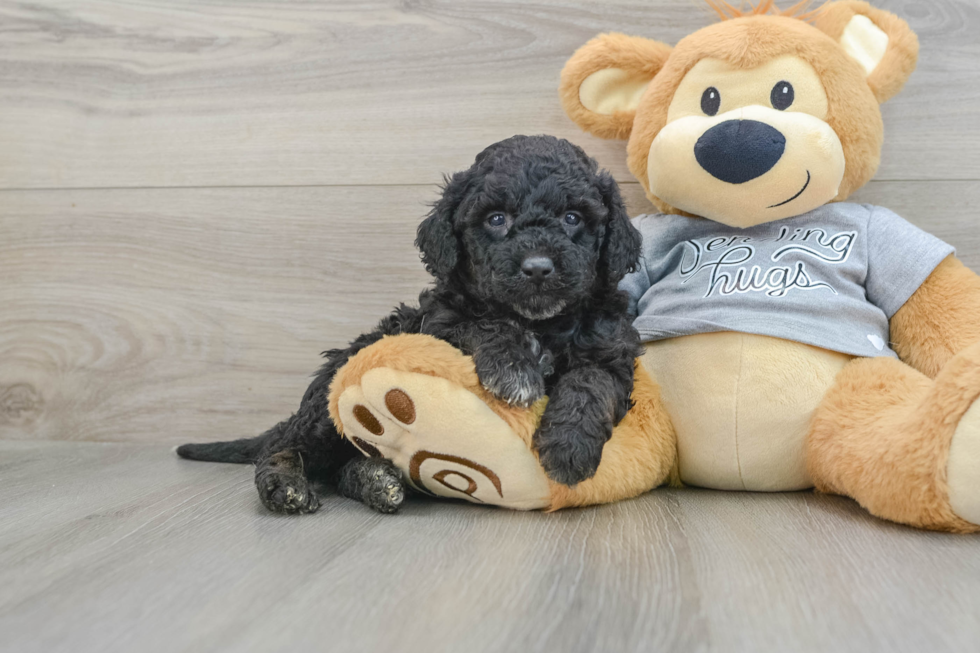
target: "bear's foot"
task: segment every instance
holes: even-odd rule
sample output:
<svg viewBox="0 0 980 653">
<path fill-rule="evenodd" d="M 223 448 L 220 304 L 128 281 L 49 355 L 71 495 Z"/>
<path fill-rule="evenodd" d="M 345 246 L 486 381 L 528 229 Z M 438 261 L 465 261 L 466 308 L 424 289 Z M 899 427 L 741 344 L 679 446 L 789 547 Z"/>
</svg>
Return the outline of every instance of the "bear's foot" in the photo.
<svg viewBox="0 0 980 653">
<path fill-rule="evenodd" d="M 947 464 L 947 478 L 950 506 L 956 515 L 969 522 L 980 525 L 980 401 L 976 401 L 968 410 L 961 419 L 955 431 L 950 445 L 949 458 Z"/>
<path fill-rule="evenodd" d="M 544 509 L 551 504 L 550 485 L 534 454 L 506 423 L 477 396 L 444 378 L 380 367 L 364 372 L 359 384 L 347 386 L 339 397 L 338 410 L 345 436 L 368 457 L 388 459 L 399 469 L 404 479 L 419 491 L 434 495 L 517 509 Z"/>
</svg>

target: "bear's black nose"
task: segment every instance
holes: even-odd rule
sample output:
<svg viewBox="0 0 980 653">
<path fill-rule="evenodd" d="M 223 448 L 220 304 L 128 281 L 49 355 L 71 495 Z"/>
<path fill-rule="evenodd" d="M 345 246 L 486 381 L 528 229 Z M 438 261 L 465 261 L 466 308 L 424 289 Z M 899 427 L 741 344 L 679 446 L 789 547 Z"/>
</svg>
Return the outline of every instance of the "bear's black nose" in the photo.
<svg viewBox="0 0 980 653">
<path fill-rule="evenodd" d="M 719 180 L 734 184 L 740 184 L 756 178 L 768 172 L 780 159 L 785 149 L 785 137 L 775 128 L 765 123 L 752 120 L 730 120 L 721 123 L 706 131 L 698 140 L 694 149 L 696 160 L 706 171 Z"/>
<path fill-rule="evenodd" d="M 554 271 L 554 263 L 550 258 L 543 256 L 530 256 L 522 261 L 521 269 L 524 275 L 537 282 L 541 282 Z"/>
</svg>

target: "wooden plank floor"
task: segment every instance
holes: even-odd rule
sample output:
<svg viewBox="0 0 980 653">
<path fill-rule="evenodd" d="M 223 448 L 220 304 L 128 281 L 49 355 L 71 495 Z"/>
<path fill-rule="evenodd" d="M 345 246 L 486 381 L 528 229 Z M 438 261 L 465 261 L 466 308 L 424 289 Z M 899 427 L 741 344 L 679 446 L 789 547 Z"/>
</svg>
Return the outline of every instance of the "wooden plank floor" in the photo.
<svg viewBox="0 0 980 653">
<path fill-rule="evenodd" d="M 339 0 L 266 2 L 262 0 L 155 0 L 130 4 L 109 0 L 12 2 L 0 1 L 0 56 L 0 187 L 11 188 L 418 183 L 433 183 L 441 172 L 467 166 L 476 152 L 489 143 L 516 133 L 550 133 L 577 141 L 624 180 L 629 179 L 622 145 L 584 136 L 562 113 L 556 90 L 559 70 L 574 50 L 600 31 L 622 31 L 672 43 L 712 21 L 712 14 L 700 0 L 535 0 Z M 980 142 L 978 71 L 980 7 L 974 0 L 875 0 L 876 5 L 902 15 L 918 34 L 923 45 L 919 70 L 901 96 L 884 107 L 889 139 L 879 179 L 980 179 L 980 149 L 961 145 Z"/>
<path fill-rule="evenodd" d="M 284 518 L 267 513 L 256 500 L 249 467 L 182 462 L 163 445 L 0 442 L 0 524 L 0 650 L 26 652 L 331 650 L 424 652 L 433 651 L 869 651 L 914 652 L 975 651 L 980 637 L 980 561 L 976 539 L 916 531 L 870 518 L 848 499 L 807 493 L 759 494 L 664 489 L 622 504 L 550 514 L 520 513 L 415 498 L 397 516 L 380 516 L 353 502 L 330 497 L 317 515 Z"/>
</svg>

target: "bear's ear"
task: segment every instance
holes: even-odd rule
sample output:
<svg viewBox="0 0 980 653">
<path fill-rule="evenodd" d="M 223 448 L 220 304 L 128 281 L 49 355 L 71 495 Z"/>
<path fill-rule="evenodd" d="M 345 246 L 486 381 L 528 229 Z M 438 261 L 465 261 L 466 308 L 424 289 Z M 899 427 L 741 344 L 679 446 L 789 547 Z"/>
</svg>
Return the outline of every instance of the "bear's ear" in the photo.
<svg viewBox="0 0 980 653">
<path fill-rule="evenodd" d="M 564 109 L 571 119 L 585 131 L 602 138 L 627 139 L 631 131 L 636 109 L 648 84 L 663 66 L 671 51 L 669 46 L 652 40 L 610 32 L 596 37 L 577 50 L 564 66 L 561 75 L 560 94 Z"/>
<path fill-rule="evenodd" d="M 867 81 L 879 103 L 884 102 L 899 92 L 916 67 L 919 46 L 917 37 L 905 21 L 891 13 L 877 9 L 860 0 L 839 0 L 825 4 L 816 13 L 812 24 L 838 42 L 848 55 L 862 66 L 867 76 Z"/>
</svg>

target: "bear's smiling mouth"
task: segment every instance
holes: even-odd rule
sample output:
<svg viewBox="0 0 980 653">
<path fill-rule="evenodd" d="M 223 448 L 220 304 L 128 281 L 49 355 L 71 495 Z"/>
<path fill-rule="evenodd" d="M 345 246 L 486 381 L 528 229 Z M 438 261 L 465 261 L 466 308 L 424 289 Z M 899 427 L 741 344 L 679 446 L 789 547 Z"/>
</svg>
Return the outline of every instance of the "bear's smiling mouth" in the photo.
<svg viewBox="0 0 980 653">
<path fill-rule="evenodd" d="M 798 198 L 805 191 L 809 184 L 811 180 L 811 174 L 807 169 L 807 179 L 803 187 L 795 195 L 784 201 L 777 204 L 772 205 L 766 208 L 774 208 L 782 206 Z"/>
</svg>

